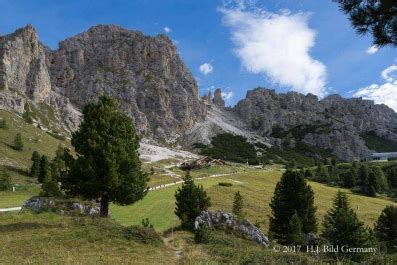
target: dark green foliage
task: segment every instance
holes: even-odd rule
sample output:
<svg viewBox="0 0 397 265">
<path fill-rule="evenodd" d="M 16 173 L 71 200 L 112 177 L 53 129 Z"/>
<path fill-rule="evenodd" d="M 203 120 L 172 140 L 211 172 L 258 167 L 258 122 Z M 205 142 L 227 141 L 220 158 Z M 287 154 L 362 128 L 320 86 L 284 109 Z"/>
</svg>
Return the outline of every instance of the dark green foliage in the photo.
<svg viewBox="0 0 397 265">
<path fill-rule="evenodd" d="M 59 185 L 56 181 L 51 178 L 50 179 L 46 179 L 46 180 L 42 185 L 40 195 L 42 197 L 60 197 L 62 194 L 61 189 L 60 191 Z"/>
<path fill-rule="evenodd" d="M 368 186 L 369 172 L 368 168 L 366 164 L 362 164 L 359 169 L 358 174 L 357 184 L 361 187 L 360 188 L 363 193 L 368 194 Z"/>
<path fill-rule="evenodd" d="M 8 128 L 7 121 L 5 119 L 1 119 L 0 122 L 0 129 L 7 129 Z"/>
<path fill-rule="evenodd" d="M 397 251 L 397 248 L 394 246 L 397 246 L 397 206 L 387 206 L 382 212 L 375 225 L 374 231 L 377 238 L 381 241 L 386 243 L 389 251 Z"/>
<path fill-rule="evenodd" d="M 289 228 L 288 239 L 286 240 L 292 244 L 299 245 L 303 243 L 302 223 L 296 211 L 295 211 L 290 221 Z"/>
<path fill-rule="evenodd" d="M 390 187 L 394 189 L 397 189 L 397 167 L 392 167 L 394 168 L 390 168 L 387 172 L 387 177 Z"/>
<path fill-rule="evenodd" d="M 23 114 L 22 117 L 27 123 L 31 124 L 33 123 L 32 114 L 30 110 L 26 110 Z"/>
<path fill-rule="evenodd" d="M 386 177 L 383 171 L 379 166 L 376 166 L 371 168 L 371 171 L 374 175 L 376 179 L 376 181 L 378 185 L 379 190 L 376 191 L 380 192 L 387 192 L 389 189 L 389 185 Z"/>
<path fill-rule="evenodd" d="M 241 163 L 248 163 L 252 165 L 256 165 L 259 164 L 259 160 L 257 157 L 256 151 L 253 145 L 247 142 L 246 138 L 236 135 L 226 133 L 224 134 L 220 134 L 212 138 L 211 146 L 207 146 L 202 144 L 194 144 L 194 148 L 200 149 L 200 153 L 214 158 L 222 159 L 236 162 Z"/>
<path fill-rule="evenodd" d="M 14 146 L 13 146 L 15 150 L 22 151 L 24 147 L 24 145 L 21 133 L 17 133 L 15 136 L 14 141 Z"/>
<path fill-rule="evenodd" d="M 357 176 L 357 172 L 355 168 L 353 167 L 351 167 L 349 171 L 345 174 L 342 177 L 342 179 L 343 187 L 348 188 L 352 188 L 356 186 L 357 182 L 356 183 Z"/>
<path fill-rule="evenodd" d="M 126 239 L 136 241 L 141 243 L 154 245 L 159 246 L 163 244 L 163 242 L 160 235 L 151 227 L 130 226 L 125 228 L 124 235 Z"/>
<path fill-rule="evenodd" d="M 153 228 L 153 225 L 150 223 L 149 218 L 144 218 L 146 219 L 142 219 L 141 223 L 144 228 Z"/>
<path fill-rule="evenodd" d="M 361 136 L 365 141 L 367 147 L 372 150 L 376 150 L 378 152 L 395 152 L 397 149 L 397 142 L 392 141 L 382 137 L 377 136 L 375 132 L 371 131 L 369 132 L 361 135 Z"/>
<path fill-rule="evenodd" d="M 304 174 L 305 178 L 309 179 L 313 179 L 314 177 L 314 175 L 313 171 L 309 168 L 310 169 L 305 169 Z"/>
<path fill-rule="evenodd" d="M 342 246 L 355 247 L 370 247 L 371 239 L 369 231 L 365 228 L 363 223 L 359 221 L 357 215 L 350 205 L 347 195 L 340 191 L 336 195 L 332 207 L 324 218 L 323 225 L 323 231 L 322 236 L 328 240 L 331 245 L 339 247 L 340 250 Z M 347 256 L 355 260 L 359 260 L 363 257 L 358 253 L 347 253 L 340 252 L 339 254 L 343 256 Z"/>
<path fill-rule="evenodd" d="M 182 227 L 186 229 L 193 229 L 194 221 L 196 217 L 200 215 L 201 212 L 207 210 L 211 206 L 211 202 L 209 198 L 201 185 L 200 186 L 196 186 L 192 178 L 189 173 L 184 177 L 184 182 L 181 187 L 178 188 L 175 194 L 176 201 L 176 205 L 175 214 L 180 218 Z"/>
<path fill-rule="evenodd" d="M 372 197 L 376 197 L 376 193 L 379 192 L 380 188 L 380 186 L 378 182 L 377 176 L 375 174 L 373 170 L 371 170 L 368 177 L 368 187 L 366 188 L 367 192 L 367 195 Z"/>
<path fill-rule="evenodd" d="M 341 10 L 348 15 L 353 27 L 357 32 L 358 34 L 363 35 L 369 33 L 373 36 L 373 45 L 381 46 L 390 45 L 396 47 L 397 45 L 397 23 L 396 19 L 397 15 L 397 2 L 394 0 L 370 0 L 366 1 L 350 0 L 333 0 L 338 3 Z"/>
<path fill-rule="evenodd" d="M 243 198 L 239 191 L 237 191 L 234 195 L 233 208 L 232 213 L 236 216 L 237 220 L 241 221 L 244 217 L 245 215 L 243 212 L 244 203 Z"/>
<path fill-rule="evenodd" d="M 302 233 L 317 232 L 317 225 L 315 213 L 316 213 L 316 208 L 314 205 L 314 193 L 310 186 L 306 182 L 300 172 L 287 170 L 283 175 L 281 179 L 277 184 L 270 206 L 272 210 L 272 216 L 270 217 L 269 234 L 276 239 L 282 244 L 291 244 L 290 239 L 291 223 L 292 215 L 296 212 L 302 224 Z"/>
<path fill-rule="evenodd" d="M 219 182 L 218 184 L 219 186 L 223 186 L 228 187 L 233 186 L 233 184 L 229 182 Z"/>
<path fill-rule="evenodd" d="M 194 239 L 195 243 L 200 244 L 207 243 L 210 241 L 211 237 L 211 231 L 208 226 L 205 222 L 200 222 L 198 227 L 194 232 Z"/>
<path fill-rule="evenodd" d="M 32 165 L 30 169 L 30 176 L 34 178 L 38 178 L 40 173 L 40 160 L 41 158 L 39 152 L 35 151 L 32 153 L 31 162 L 32 160 Z"/>
<path fill-rule="evenodd" d="M 12 187 L 12 183 L 10 175 L 4 170 L 1 170 L 0 173 L 0 190 L 3 191 L 10 190 Z"/>
<path fill-rule="evenodd" d="M 150 175 L 154 175 L 155 173 L 155 171 L 153 165 L 150 169 Z"/>
<path fill-rule="evenodd" d="M 297 163 L 295 159 L 292 159 L 287 165 L 287 169 L 296 169 L 297 167 Z"/>
<path fill-rule="evenodd" d="M 40 160 L 40 169 L 38 177 L 38 182 L 44 184 L 45 182 L 50 180 L 51 178 L 50 164 L 48 160 L 47 156 L 43 155 Z"/>
<path fill-rule="evenodd" d="M 108 207 L 110 202 L 122 205 L 128 205 L 142 199 L 147 193 L 148 189 L 147 185 L 148 177 L 141 169 L 141 164 L 138 151 L 139 145 L 139 139 L 132 124 L 132 120 L 124 114 L 118 111 L 115 99 L 103 95 L 96 104 L 92 103 L 86 105 L 83 110 L 83 120 L 80 125 L 79 130 L 73 133 L 71 142 L 77 154 L 77 160 L 67 153 L 64 156 L 66 167 L 62 175 L 62 187 L 69 195 L 79 195 L 86 199 L 101 199 L 101 210 L 100 215 L 104 217 L 108 217 Z"/>
</svg>

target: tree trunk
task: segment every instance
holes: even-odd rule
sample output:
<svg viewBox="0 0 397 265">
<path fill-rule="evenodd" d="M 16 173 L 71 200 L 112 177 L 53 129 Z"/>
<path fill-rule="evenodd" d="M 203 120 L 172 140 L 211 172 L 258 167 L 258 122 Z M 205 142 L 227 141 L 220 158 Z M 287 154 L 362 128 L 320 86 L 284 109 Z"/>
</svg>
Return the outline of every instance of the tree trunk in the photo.
<svg viewBox="0 0 397 265">
<path fill-rule="evenodd" d="M 100 212 L 100 217 L 108 217 L 109 207 L 109 199 L 107 195 L 103 195 L 101 199 Z"/>
</svg>

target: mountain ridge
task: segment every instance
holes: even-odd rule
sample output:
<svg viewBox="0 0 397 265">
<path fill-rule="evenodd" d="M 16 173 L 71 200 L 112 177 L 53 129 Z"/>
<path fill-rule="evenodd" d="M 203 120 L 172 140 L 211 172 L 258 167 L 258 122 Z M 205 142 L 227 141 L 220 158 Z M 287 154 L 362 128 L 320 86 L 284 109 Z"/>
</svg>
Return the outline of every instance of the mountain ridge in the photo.
<svg viewBox="0 0 397 265">
<path fill-rule="evenodd" d="M 131 117 L 140 136 L 161 144 L 182 145 L 188 148 L 195 142 L 210 144 L 213 136 L 220 133 L 228 133 L 241 135 L 253 142 L 259 142 L 267 146 L 284 146 L 293 148 L 298 142 L 330 150 L 342 160 L 353 160 L 366 156 L 370 151 L 362 135 L 370 132 L 389 141 L 397 141 L 397 114 L 389 107 L 359 98 L 345 99 L 338 95 L 330 95 L 320 100 L 313 94 L 304 95 L 297 92 L 277 93 L 273 90 L 260 87 L 247 91 L 246 97 L 232 107 L 226 107 L 221 95 L 220 89 L 201 97 L 195 79 L 180 57 L 171 39 L 162 33 L 156 36 L 146 36 L 140 31 L 129 30 L 115 25 L 98 25 L 60 42 L 57 49 L 51 50 L 40 42 L 36 30 L 30 25 L 0 37 L 0 108 L 22 114 L 28 111 L 36 113 L 35 122 L 42 125 L 44 119 L 53 111 L 53 117 L 50 122 L 53 130 L 73 131 L 77 129 L 80 119 L 82 106 L 103 94 L 110 95 L 120 101 L 120 109 Z"/>
</svg>

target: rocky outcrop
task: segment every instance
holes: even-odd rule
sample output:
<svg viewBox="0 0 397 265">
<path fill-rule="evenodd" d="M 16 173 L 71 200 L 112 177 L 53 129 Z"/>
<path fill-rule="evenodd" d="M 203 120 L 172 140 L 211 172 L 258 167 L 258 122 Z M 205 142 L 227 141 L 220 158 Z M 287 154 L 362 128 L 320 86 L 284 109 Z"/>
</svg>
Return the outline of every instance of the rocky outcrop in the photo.
<svg viewBox="0 0 397 265">
<path fill-rule="evenodd" d="M 89 202 L 84 203 L 58 199 L 53 198 L 41 197 L 33 197 L 25 202 L 22 207 L 22 210 L 29 210 L 35 213 L 38 213 L 48 211 L 57 212 L 63 215 L 75 215 L 77 214 L 95 216 L 99 216 L 100 208 L 98 204 L 94 203 L 87 203 Z"/>
<path fill-rule="evenodd" d="M 203 211 L 195 220 L 194 225 L 195 229 L 198 229 L 200 223 L 205 222 L 209 228 L 220 228 L 224 229 L 226 228 L 234 230 L 242 236 L 250 240 L 258 243 L 265 246 L 269 246 L 270 242 L 266 236 L 262 232 L 259 228 L 252 224 L 247 220 L 243 220 L 242 222 L 238 222 L 236 218 L 235 218 L 233 214 L 220 211 L 213 212 L 209 211 Z"/>
<path fill-rule="evenodd" d="M 196 81 L 180 58 L 176 48 L 168 37 L 161 34 L 155 37 L 149 37 L 140 32 L 128 30 L 114 25 L 98 25 L 85 32 L 60 42 L 58 50 L 52 51 L 41 44 L 33 27 L 29 26 L 18 30 L 14 33 L 0 38 L 0 109 L 12 109 L 20 113 L 26 111 L 20 106 L 24 100 L 32 101 L 34 104 L 45 103 L 51 106 L 71 130 L 76 129 L 79 121 L 79 112 L 86 103 L 95 100 L 102 94 L 114 96 L 120 102 L 120 109 L 132 118 L 140 135 L 167 140 L 171 140 L 203 119 L 206 114 L 206 106 L 200 98 Z M 16 97 L 10 97 L 12 91 L 17 93 Z"/>
<path fill-rule="evenodd" d="M 297 141 L 301 141 L 306 144 L 332 150 L 339 158 L 350 161 L 364 156 L 370 152 L 360 134 L 375 130 L 378 135 L 386 137 L 392 140 L 396 139 L 397 117 L 396 113 L 385 105 L 379 105 L 371 101 L 357 98 L 345 99 L 337 95 L 332 95 L 320 100 L 316 96 L 311 94 L 305 95 L 294 92 L 289 92 L 285 94 L 278 94 L 273 90 L 259 88 L 247 92 L 247 96 L 236 105 L 233 110 L 252 130 L 265 137 L 269 137 L 273 143 L 277 143 L 277 139 L 290 137 Z"/>
<path fill-rule="evenodd" d="M 120 108 L 132 118 L 139 133 L 145 136 L 153 136 L 163 139 L 169 139 L 183 132 L 205 117 L 206 109 L 199 96 L 197 84 L 192 75 L 180 58 L 178 52 L 170 39 L 162 34 L 155 37 L 148 37 L 137 31 L 133 31 L 112 25 L 100 25 L 91 28 L 86 32 L 60 42 L 58 50 L 51 53 L 48 67 L 53 85 L 76 106 L 81 109 L 87 102 L 97 99 L 99 95 L 104 94 L 113 96 L 120 101 Z"/>
<path fill-rule="evenodd" d="M 219 108 L 221 109 L 225 107 L 225 102 L 222 97 L 222 93 L 220 88 L 219 88 L 217 89 L 216 89 L 214 93 L 213 104 Z"/>
</svg>

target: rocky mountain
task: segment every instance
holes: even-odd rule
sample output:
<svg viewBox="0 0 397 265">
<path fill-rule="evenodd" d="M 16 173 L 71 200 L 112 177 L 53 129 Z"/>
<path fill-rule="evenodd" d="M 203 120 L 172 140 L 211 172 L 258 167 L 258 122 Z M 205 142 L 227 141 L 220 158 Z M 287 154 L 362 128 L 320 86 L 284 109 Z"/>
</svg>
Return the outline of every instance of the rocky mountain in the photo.
<svg viewBox="0 0 397 265">
<path fill-rule="evenodd" d="M 180 57 L 176 48 L 167 36 L 161 34 L 154 37 L 146 36 L 142 32 L 129 30 L 113 25 L 99 25 L 91 28 L 87 31 L 60 42 L 58 50 L 51 50 L 40 42 L 36 30 L 29 25 L 11 34 L 0 37 L 0 109 L 16 112 L 21 115 L 27 112 L 32 113 L 34 121 L 47 129 L 68 132 L 75 130 L 80 122 L 81 109 L 88 102 L 96 99 L 103 94 L 114 96 L 120 102 L 120 109 L 132 118 L 139 134 L 158 143 L 175 143 L 189 147 L 196 142 L 210 144 L 212 137 L 220 133 L 240 134 L 253 143 L 258 142 L 263 146 L 285 146 L 293 148 L 299 143 L 328 150 L 344 160 L 352 160 L 363 156 L 371 151 L 363 136 L 369 133 L 390 141 L 397 141 L 397 114 L 385 105 L 377 105 L 372 101 L 357 99 L 345 99 L 337 95 L 332 95 L 320 100 L 313 94 L 304 95 L 294 92 L 278 95 L 274 90 L 259 88 L 247 92 L 246 98 L 233 107 L 226 107 L 220 88 L 200 98 L 196 81 Z"/>
<path fill-rule="evenodd" d="M 59 49 L 52 51 L 40 43 L 36 31 L 30 25 L 0 39 L 0 104 L 2 109 L 12 110 L 22 113 L 26 111 L 25 102 L 31 103 L 40 111 L 40 104 L 44 103 L 56 109 L 57 114 L 64 117 L 58 121 L 66 121 L 66 127 L 71 130 L 76 129 L 79 121 L 78 112 L 87 102 L 97 99 L 100 95 L 105 94 L 113 96 L 119 100 L 121 109 L 133 119 L 138 132 L 143 136 L 171 140 L 199 121 L 203 120 L 206 114 L 205 104 L 200 99 L 197 85 L 192 75 L 183 62 L 171 40 L 165 35 L 150 37 L 144 35 L 140 32 L 128 30 L 114 25 L 99 25 L 89 29 L 88 31 L 67 39 L 59 43 Z"/>
<path fill-rule="evenodd" d="M 305 95 L 294 92 L 289 92 L 285 94 L 277 94 L 274 90 L 259 88 L 247 92 L 246 98 L 238 102 L 233 110 L 249 127 L 260 135 L 269 138 L 273 144 L 280 145 L 285 139 L 289 140 L 288 144 L 293 146 L 295 142 L 300 141 L 306 144 L 330 150 L 340 158 L 346 160 L 359 159 L 370 152 L 370 151 L 361 135 L 371 132 L 382 138 L 397 142 L 397 114 L 390 108 L 382 104 L 376 104 L 370 100 L 364 100 L 359 98 L 345 99 L 338 95 L 331 95 L 321 100 L 311 94 Z"/>
</svg>

